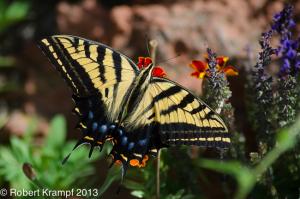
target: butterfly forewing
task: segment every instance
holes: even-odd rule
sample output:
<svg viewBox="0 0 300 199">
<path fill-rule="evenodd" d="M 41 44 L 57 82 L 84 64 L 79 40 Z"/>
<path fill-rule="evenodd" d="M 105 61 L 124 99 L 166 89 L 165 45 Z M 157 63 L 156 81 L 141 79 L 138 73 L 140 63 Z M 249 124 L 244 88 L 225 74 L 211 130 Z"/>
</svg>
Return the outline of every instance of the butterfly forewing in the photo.
<svg viewBox="0 0 300 199">
<path fill-rule="evenodd" d="M 203 101 L 196 97 L 189 91 L 176 83 L 164 78 L 153 77 L 141 101 L 136 105 L 136 109 L 128 115 L 125 121 L 125 127 L 129 130 L 142 128 L 144 126 L 148 126 L 156 131 L 151 132 L 151 136 L 155 137 L 160 144 L 154 144 L 155 146 L 170 145 L 194 145 L 211 147 L 226 148 L 230 145 L 230 135 L 226 126 L 222 119 L 207 105 Z"/>
<path fill-rule="evenodd" d="M 122 99 L 123 99 L 134 79 L 139 72 L 137 66 L 129 59 L 125 56 L 106 46 L 95 42 L 77 37 L 71 36 L 57 35 L 59 36 L 52 36 L 44 39 L 40 42 L 40 46 L 45 54 L 49 57 L 51 61 L 61 73 L 64 78 L 72 89 L 75 95 L 79 97 L 88 97 L 96 94 L 100 96 L 100 99 L 105 106 L 105 111 L 110 119 L 114 121 L 119 113 Z"/>
<path fill-rule="evenodd" d="M 150 93 L 153 97 L 153 108 L 152 112 L 155 112 L 154 121 L 159 124 L 159 129 L 162 142 L 168 145 L 180 145 L 182 144 L 225 148 L 229 146 L 230 138 L 227 128 L 222 119 L 208 106 L 202 101 L 196 97 L 187 90 L 173 82 L 169 80 L 160 78 L 153 78 L 153 82 L 149 85 L 150 89 Z"/>
</svg>

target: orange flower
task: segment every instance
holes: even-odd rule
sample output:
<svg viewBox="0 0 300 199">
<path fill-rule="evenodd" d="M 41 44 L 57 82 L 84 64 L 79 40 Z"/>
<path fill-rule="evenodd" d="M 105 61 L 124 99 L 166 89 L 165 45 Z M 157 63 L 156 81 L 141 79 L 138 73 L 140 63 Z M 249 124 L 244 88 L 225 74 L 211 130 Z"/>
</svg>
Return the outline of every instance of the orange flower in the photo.
<svg viewBox="0 0 300 199">
<path fill-rule="evenodd" d="M 228 66 L 226 66 L 226 64 L 229 59 L 228 57 L 222 56 L 221 57 L 217 57 L 216 62 L 217 60 L 217 69 L 220 73 L 221 72 L 225 73 L 226 76 L 237 76 L 239 74 L 237 69 L 234 67 L 230 65 Z"/>
<path fill-rule="evenodd" d="M 193 68 L 195 70 L 192 74 L 191 72 L 191 76 L 196 76 L 194 77 L 202 79 L 206 76 L 209 76 L 209 72 L 208 69 L 209 69 L 207 57 L 206 55 L 206 60 L 205 62 L 197 60 L 193 60 L 191 64 L 188 65 Z M 229 58 L 224 56 L 220 56 L 219 58 L 218 56 L 216 60 L 217 64 L 217 71 L 220 72 L 225 73 L 226 76 L 234 76 L 238 75 L 238 72 L 236 68 L 232 66 L 226 66 L 226 64 L 229 59 Z"/>
<path fill-rule="evenodd" d="M 200 61 L 196 60 L 193 60 L 191 64 L 190 63 L 190 67 L 191 67 L 195 70 L 192 74 L 191 72 L 191 76 L 195 76 L 197 78 L 203 79 L 207 72 L 208 66 L 209 65 L 205 62 Z"/>
<path fill-rule="evenodd" d="M 140 69 L 148 67 L 152 62 L 152 59 L 149 57 L 139 57 L 138 60 L 138 64 L 137 64 L 139 68 Z M 159 77 L 165 77 L 166 75 L 165 71 L 159 66 L 155 66 L 153 69 L 152 74 L 152 76 Z"/>
</svg>

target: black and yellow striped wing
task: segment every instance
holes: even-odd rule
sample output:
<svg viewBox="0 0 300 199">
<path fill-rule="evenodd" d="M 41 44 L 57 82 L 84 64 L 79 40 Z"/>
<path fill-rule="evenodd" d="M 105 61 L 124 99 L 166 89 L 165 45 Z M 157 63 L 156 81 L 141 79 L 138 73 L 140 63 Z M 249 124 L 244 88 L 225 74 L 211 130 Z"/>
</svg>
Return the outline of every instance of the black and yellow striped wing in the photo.
<svg viewBox="0 0 300 199">
<path fill-rule="evenodd" d="M 230 135 L 226 126 L 222 119 L 207 105 L 203 101 L 196 97 L 189 91 L 181 86 L 167 79 L 153 77 L 153 78 L 143 99 L 139 105 L 141 107 L 136 110 L 128 120 L 128 124 L 133 124 L 138 125 L 144 124 L 156 126 L 155 129 L 159 134 L 160 142 L 168 146 L 173 145 L 194 145 L 210 147 L 224 148 L 228 148 L 230 141 Z"/>
<path fill-rule="evenodd" d="M 230 138 L 227 127 L 219 116 L 201 100 L 194 96 L 191 92 L 172 81 L 163 78 L 151 77 L 149 82 L 144 85 L 144 90 L 134 90 L 140 87 L 135 85 L 142 82 L 138 81 L 144 71 L 140 72 L 136 64 L 127 57 L 105 45 L 74 36 L 58 35 L 42 39 L 39 45 L 44 52 L 72 89 L 75 103 L 75 111 L 79 117 L 79 127 L 83 133 L 83 137 L 79 140 L 74 149 L 83 143 L 91 143 L 90 156 L 95 146 L 102 147 L 107 140 L 112 140 L 114 146 L 111 152 L 114 161 L 121 161 L 123 165 L 144 166 L 149 154 L 155 154 L 159 148 L 180 144 L 225 148 L 229 146 Z M 129 99 L 133 104 L 130 109 L 123 107 Z"/>
<path fill-rule="evenodd" d="M 124 97 L 134 79 L 139 72 L 138 68 L 130 59 L 116 51 L 105 45 L 81 38 L 73 36 L 61 35 L 57 35 L 42 39 L 39 45 L 44 52 L 72 89 L 74 94 L 75 101 L 78 102 L 78 99 L 84 99 L 92 97 L 95 100 L 90 100 L 90 106 L 97 106 L 98 112 L 106 113 L 107 118 L 112 121 L 116 120 L 116 118 L 120 110 L 121 101 Z M 84 107 L 80 107 L 76 106 L 75 111 L 79 114 L 83 114 L 82 112 L 89 111 Z M 87 103 L 80 103 L 86 106 L 87 106 Z M 104 110 L 100 110 L 101 106 Z M 99 101 L 97 105 L 97 100 Z"/>
</svg>

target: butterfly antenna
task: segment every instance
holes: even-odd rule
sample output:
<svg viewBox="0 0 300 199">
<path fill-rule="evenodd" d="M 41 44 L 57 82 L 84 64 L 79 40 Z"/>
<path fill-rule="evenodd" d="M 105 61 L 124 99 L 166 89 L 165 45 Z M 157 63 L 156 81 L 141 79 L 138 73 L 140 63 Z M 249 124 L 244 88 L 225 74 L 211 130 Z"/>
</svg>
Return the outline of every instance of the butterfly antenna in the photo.
<svg viewBox="0 0 300 199">
<path fill-rule="evenodd" d="M 181 54 L 177 54 L 175 57 L 169 58 L 165 60 L 159 61 L 158 61 L 157 65 L 168 62 L 177 58 L 181 56 Z"/>
</svg>

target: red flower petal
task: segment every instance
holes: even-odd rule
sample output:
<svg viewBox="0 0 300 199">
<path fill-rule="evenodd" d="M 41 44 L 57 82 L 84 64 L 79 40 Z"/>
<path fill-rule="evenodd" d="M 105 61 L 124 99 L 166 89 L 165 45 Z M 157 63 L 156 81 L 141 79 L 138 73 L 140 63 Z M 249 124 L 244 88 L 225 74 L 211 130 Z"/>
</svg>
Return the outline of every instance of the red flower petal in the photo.
<svg viewBox="0 0 300 199">
<path fill-rule="evenodd" d="M 191 76 L 193 76 L 197 78 L 198 78 L 200 74 L 201 73 L 197 71 L 192 73 L 191 72 Z"/>
<path fill-rule="evenodd" d="M 200 72 L 204 72 L 207 68 L 207 66 L 208 68 L 207 63 L 197 60 L 193 60 L 192 62 L 193 63 L 189 65 L 194 68 L 196 71 Z"/>
<path fill-rule="evenodd" d="M 193 76 L 199 79 L 203 79 L 206 75 L 209 75 L 205 72 L 197 72 L 199 71 L 191 73 L 191 76 Z"/>
<path fill-rule="evenodd" d="M 161 67 L 158 66 L 154 67 L 152 72 L 152 76 L 159 77 L 165 77 L 166 75 L 165 71 L 161 68 Z"/>
<path fill-rule="evenodd" d="M 229 58 L 224 56 L 219 56 L 221 57 L 217 57 L 216 62 L 217 60 L 217 64 L 221 67 L 224 67 Z"/>
<path fill-rule="evenodd" d="M 149 57 L 138 57 L 138 64 L 137 64 L 139 68 L 140 69 L 144 68 L 148 66 L 152 63 L 152 59 Z"/>
<path fill-rule="evenodd" d="M 138 57 L 138 64 L 137 64 L 139 69 L 143 68 L 144 66 L 145 61 L 145 57 Z"/>
<path fill-rule="evenodd" d="M 146 67 L 148 66 L 152 63 L 152 59 L 149 57 L 145 57 L 144 64 L 143 66 Z"/>
</svg>

